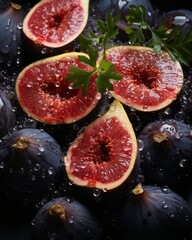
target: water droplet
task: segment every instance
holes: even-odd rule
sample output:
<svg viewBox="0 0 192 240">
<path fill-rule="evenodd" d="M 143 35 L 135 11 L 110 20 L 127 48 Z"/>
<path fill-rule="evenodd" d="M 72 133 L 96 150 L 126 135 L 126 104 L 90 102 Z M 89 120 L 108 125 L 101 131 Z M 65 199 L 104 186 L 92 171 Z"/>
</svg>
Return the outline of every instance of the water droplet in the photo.
<svg viewBox="0 0 192 240">
<path fill-rule="evenodd" d="M 142 140 L 138 139 L 138 145 L 139 151 L 142 151 L 144 148 L 144 142 Z"/>
<path fill-rule="evenodd" d="M 24 172 L 24 168 L 21 167 L 19 171 L 19 174 L 23 174 Z"/>
<path fill-rule="evenodd" d="M 74 222 L 74 216 L 70 216 L 69 220 L 68 218 L 70 224 L 73 224 Z"/>
<path fill-rule="evenodd" d="M 101 193 L 102 192 L 98 189 L 94 189 L 93 192 L 93 196 L 95 197 L 99 197 Z"/>
<path fill-rule="evenodd" d="M 179 162 L 179 166 L 183 168 L 185 168 L 187 166 L 188 160 L 187 159 L 183 159 Z"/>
<path fill-rule="evenodd" d="M 44 152 L 45 150 L 44 146 L 39 146 L 38 148 L 40 152 Z"/>
<path fill-rule="evenodd" d="M 164 201 L 162 204 L 162 207 L 166 209 L 168 208 L 168 204 Z"/>
<path fill-rule="evenodd" d="M 47 52 L 47 48 L 42 48 L 41 51 L 42 54 L 46 54 Z"/>
<path fill-rule="evenodd" d="M 36 163 L 34 167 L 34 169 L 35 171 L 39 171 L 41 168 L 40 164 Z"/>
<path fill-rule="evenodd" d="M 103 191 L 104 192 L 106 193 L 108 190 L 107 188 L 104 188 Z"/>
<path fill-rule="evenodd" d="M 32 175 L 31 180 L 34 181 L 36 180 L 36 176 L 34 175 Z"/>
<path fill-rule="evenodd" d="M 143 111 L 144 111 L 148 110 L 148 106 L 144 105 L 143 107 Z"/>
<path fill-rule="evenodd" d="M 169 187 L 167 186 L 163 186 L 161 189 L 163 193 L 167 194 L 171 193 L 171 191 Z"/>
<path fill-rule="evenodd" d="M 173 22 L 174 25 L 178 25 L 182 26 L 183 25 L 190 20 L 185 16 L 175 16 Z"/>
<path fill-rule="evenodd" d="M 3 169 L 4 167 L 4 162 L 0 162 L 0 169 Z"/>
<path fill-rule="evenodd" d="M 50 167 L 48 170 L 48 174 L 51 175 L 53 174 L 53 167 Z"/>
<path fill-rule="evenodd" d="M 28 119 L 24 121 L 24 127 L 27 128 L 36 128 L 37 122 L 35 120 L 31 119 Z"/>
<path fill-rule="evenodd" d="M 31 88 L 33 84 L 34 83 L 31 82 L 27 83 L 27 87 Z"/>
<path fill-rule="evenodd" d="M 23 23 L 18 23 L 17 26 L 18 29 L 22 29 L 23 27 Z"/>
</svg>

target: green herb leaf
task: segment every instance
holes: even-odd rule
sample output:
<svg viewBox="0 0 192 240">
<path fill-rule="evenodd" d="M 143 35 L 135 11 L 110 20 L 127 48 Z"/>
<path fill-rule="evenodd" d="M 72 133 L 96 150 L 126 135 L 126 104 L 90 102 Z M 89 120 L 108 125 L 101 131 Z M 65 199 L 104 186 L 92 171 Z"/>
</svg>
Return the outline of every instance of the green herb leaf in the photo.
<svg viewBox="0 0 192 240">
<path fill-rule="evenodd" d="M 111 63 L 104 60 L 102 60 L 99 67 L 102 70 L 98 72 L 97 84 L 97 88 L 100 93 L 102 93 L 106 90 L 104 89 L 113 90 L 113 83 L 112 85 L 111 80 L 115 81 L 119 81 L 122 77 L 119 73 L 114 71 L 114 65 Z"/>
<path fill-rule="evenodd" d="M 66 80 L 73 82 L 73 87 L 82 87 L 83 94 L 86 94 L 87 89 L 92 76 L 95 74 L 97 75 L 96 84 L 97 90 L 102 94 L 106 89 L 113 90 L 113 85 L 110 81 L 118 81 L 122 78 L 120 74 L 114 71 L 114 66 L 112 63 L 105 61 L 105 55 L 107 47 L 108 41 L 113 38 L 119 33 L 118 29 L 116 25 L 119 20 L 119 16 L 113 17 L 111 13 L 106 17 L 106 21 L 98 20 L 97 25 L 98 30 L 95 34 L 92 30 L 88 31 L 88 32 L 86 37 L 82 35 L 79 38 L 80 44 L 80 50 L 86 53 L 88 56 L 79 55 L 78 57 L 81 63 L 91 66 L 94 69 L 91 71 L 84 70 L 74 66 L 70 66 L 70 71 L 67 75 Z M 99 50 L 97 49 L 102 49 L 104 58 L 99 65 L 97 61 L 99 56 Z"/>
<path fill-rule="evenodd" d="M 128 8 L 128 14 L 126 17 L 128 26 L 126 32 L 128 35 L 131 43 L 136 45 L 139 44 L 143 44 L 146 46 L 153 47 L 155 51 L 159 54 L 163 49 L 169 53 L 173 60 L 176 60 L 187 66 L 189 66 L 192 59 L 192 53 L 191 49 L 192 43 L 192 33 L 186 30 L 183 30 L 181 26 L 174 26 L 171 30 L 166 26 L 166 22 L 162 23 L 158 28 L 152 27 L 147 23 L 146 18 L 146 11 L 145 7 L 140 5 L 136 6 L 133 5 Z M 151 38 L 147 37 L 151 35 Z"/>
<path fill-rule="evenodd" d="M 73 82 L 73 86 L 74 88 L 78 88 L 82 87 L 82 91 L 84 95 L 85 95 L 91 78 L 94 73 L 94 71 L 86 71 L 82 69 L 78 68 L 74 66 L 70 66 L 71 73 L 70 71 L 67 75 L 67 79 L 68 81 L 72 81 Z"/>
</svg>

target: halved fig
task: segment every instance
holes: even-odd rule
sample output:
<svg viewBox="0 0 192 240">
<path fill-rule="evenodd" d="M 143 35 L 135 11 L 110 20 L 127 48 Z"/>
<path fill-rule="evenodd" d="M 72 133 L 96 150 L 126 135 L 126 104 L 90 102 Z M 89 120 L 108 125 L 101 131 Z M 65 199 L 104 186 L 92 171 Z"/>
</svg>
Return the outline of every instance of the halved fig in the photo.
<svg viewBox="0 0 192 240">
<path fill-rule="evenodd" d="M 140 111 L 147 111 L 147 112 L 159 110 L 167 106 L 173 102 L 176 98 L 180 91 L 183 85 L 183 71 L 181 66 L 179 62 L 173 60 L 167 52 L 162 52 L 158 54 L 151 48 L 140 46 L 116 46 L 107 50 L 106 56 L 106 60 L 112 62 L 115 66 L 115 70 L 119 72 L 122 75 L 122 79 L 118 82 L 113 82 L 114 89 L 111 92 L 112 96 L 120 100 L 122 103 L 127 105 Z"/>
<path fill-rule="evenodd" d="M 96 89 L 95 76 L 92 77 L 86 95 L 83 95 L 81 88 L 73 88 L 73 84 L 66 80 L 66 75 L 70 70 L 71 65 L 78 67 L 82 69 L 91 70 L 89 66 L 81 63 L 78 59 L 78 55 L 85 55 L 84 53 L 70 52 L 71 53 L 66 53 L 52 57 L 37 61 L 29 65 L 21 71 L 16 80 L 16 93 L 21 106 L 26 113 L 38 121 L 48 124 L 55 124 L 72 123 L 86 116 L 97 104 L 101 96 Z"/>
<path fill-rule="evenodd" d="M 68 1 L 62 0 L 42 0 L 37 3 L 28 13 L 25 18 L 23 24 L 23 31 L 26 36 L 36 44 L 37 44 L 53 48 L 58 48 L 68 44 L 74 40 L 83 30 L 86 25 L 88 18 L 89 0 L 72 0 Z"/>
<path fill-rule="evenodd" d="M 129 178 L 135 165 L 137 157 L 137 142 L 134 131 L 126 113 L 122 105 L 118 100 L 114 100 L 109 109 L 105 114 L 88 125 L 84 130 L 72 143 L 68 150 L 64 160 L 67 174 L 69 178 L 75 185 L 104 190 L 110 190 L 116 188 Z"/>
</svg>

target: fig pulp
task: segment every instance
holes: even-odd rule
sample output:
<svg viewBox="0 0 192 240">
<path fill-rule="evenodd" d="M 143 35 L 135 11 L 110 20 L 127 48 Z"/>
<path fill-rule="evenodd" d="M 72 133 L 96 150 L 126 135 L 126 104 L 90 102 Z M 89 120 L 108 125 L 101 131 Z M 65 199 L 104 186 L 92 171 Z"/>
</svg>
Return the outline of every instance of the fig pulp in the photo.
<svg viewBox="0 0 192 240">
<path fill-rule="evenodd" d="M 69 198 L 65 197 L 61 197 L 52 200 L 43 205 L 39 210 L 36 215 L 33 222 L 32 231 L 32 239 L 37 240 L 48 240 L 52 239 L 57 240 L 71 239 L 76 240 L 103 240 L 102 234 L 102 230 L 95 217 L 88 207 L 81 203 L 76 200 Z"/>
<path fill-rule="evenodd" d="M 113 82 L 114 89 L 111 92 L 112 96 L 121 101 L 122 103 L 140 111 L 148 111 L 146 112 L 155 111 L 161 109 L 167 106 L 175 100 L 183 85 L 183 71 L 181 66 L 179 62 L 173 60 L 168 53 L 164 52 L 160 54 L 155 53 L 153 49 L 141 46 L 117 46 L 107 50 L 106 56 L 106 60 L 114 64 L 115 66 L 115 71 L 119 72 L 122 76 L 121 80 L 117 82 Z"/>
<path fill-rule="evenodd" d="M 178 194 L 172 191 L 166 187 L 161 188 L 156 186 L 146 185 L 138 185 L 133 191 L 132 196 L 122 205 L 118 219 L 119 219 L 118 230 L 119 235 L 119 239 L 124 240 L 130 239 L 131 240 L 145 240 L 147 239 L 152 240 L 154 239 L 159 240 L 163 239 L 168 240 L 172 239 L 179 240 L 184 239 L 188 236 L 191 231 L 192 219 L 192 213 L 190 208 L 187 202 Z"/>
<path fill-rule="evenodd" d="M 190 125 L 177 121 L 173 119 L 169 119 L 162 121 L 157 121 L 150 123 L 146 126 L 143 129 L 138 135 L 137 137 L 142 143 L 143 147 L 140 152 L 141 166 L 142 171 L 145 178 L 146 183 L 150 184 L 167 185 L 171 188 L 180 192 L 186 191 L 187 187 L 191 185 L 192 169 L 192 163 L 191 159 L 192 153 L 192 140 L 191 129 Z"/>
<path fill-rule="evenodd" d="M 8 198 L 14 200 L 23 205 L 33 205 L 47 197 L 52 197 L 60 182 L 60 178 L 63 170 L 62 157 L 62 152 L 59 144 L 48 134 L 42 130 L 26 128 L 25 129 L 21 129 L 14 132 L 5 139 L 1 145 L 0 152 L 0 181 L 1 179 L 0 195 L 4 196 L 8 196 Z"/>
<path fill-rule="evenodd" d="M 71 144 L 64 159 L 66 171 L 70 180 L 76 185 L 91 188 L 95 188 L 106 191 L 116 188 L 122 184 L 125 180 L 129 180 L 137 158 L 137 143 L 134 131 L 126 113 L 121 103 L 116 99 L 111 105 L 108 111 L 103 115 L 88 125 L 84 130 Z"/>
<path fill-rule="evenodd" d="M 94 109 L 101 96 L 97 91 L 95 81 L 95 76 L 93 76 L 89 85 L 86 95 L 83 95 L 81 88 L 73 88 L 73 84 L 67 81 L 66 80 L 66 75 L 70 70 L 70 66 L 72 65 L 88 71 L 93 69 L 90 67 L 80 62 L 78 58 L 79 55 L 84 55 L 84 53 L 71 52 L 40 60 L 29 65 L 21 71 L 16 80 L 16 93 L 21 106 L 26 113 L 38 121 L 48 124 L 56 124 L 71 123 L 83 118 Z"/>
<path fill-rule="evenodd" d="M 88 18 L 89 0 L 72 0 L 68 1 L 62 0 L 43 0 L 38 3 L 29 11 L 24 20 L 23 25 L 23 31 L 26 36 L 36 44 L 52 48 L 57 48 L 62 47 L 73 41 L 83 30 L 85 28 Z"/>
</svg>

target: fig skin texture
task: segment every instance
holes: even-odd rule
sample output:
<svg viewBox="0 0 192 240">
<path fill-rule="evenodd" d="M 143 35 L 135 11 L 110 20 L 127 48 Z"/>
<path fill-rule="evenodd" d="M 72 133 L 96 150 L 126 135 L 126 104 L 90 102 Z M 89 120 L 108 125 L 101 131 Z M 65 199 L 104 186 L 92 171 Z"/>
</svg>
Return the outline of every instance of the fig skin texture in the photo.
<svg viewBox="0 0 192 240">
<path fill-rule="evenodd" d="M 14 112 L 13 109 L 12 104 L 7 95 L 1 90 L 0 91 L 0 137 L 2 137 L 7 134 L 9 130 L 13 127 L 14 127 L 16 121 L 16 117 Z"/>
<path fill-rule="evenodd" d="M 1 183 L 0 194 L 3 196 L 8 196 L 8 198 L 13 200 L 24 206 L 33 206 L 44 198 L 49 198 L 53 196 L 60 183 L 63 169 L 62 158 L 62 151 L 59 145 L 52 136 L 48 134 L 44 131 L 39 129 L 26 128 L 24 129 L 17 130 L 6 138 L 1 145 L 0 152 L 0 177 Z"/>
<path fill-rule="evenodd" d="M 94 109 L 101 97 L 101 94 L 97 91 L 95 81 L 95 76 L 93 76 L 87 90 L 86 95 L 83 95 L 81 88 L 73 88 L 73 83 L 67 82 L 66 77 L 67 73 L 70 72 L 70 65 L 91 71 L 92 68 L 82 63 L 78 60 L 78 56 L 81 55 L 87 56 L 86 54 L 78 52 L 70 52 L 37 61 L 29 65 L 21 71 L 16 80 L 15 88 L 18 100 L 21 106 L 26 113 L 37 121 L 51 125 L 73 123 L 83 118 Z"/>
<path fill-rule="evenodd" d="M 33 43 L 34 50 L 40 51 L 47 51 L 46 57 L 57 54 L 62 54 L 66 46 L 67 51 L 69 51 L 69 46 L 82 32 L 87 24 L 89 12 L 89 0 L 73 0 L 69 1 L 59 0 L 58 1 L 52 0 L 42 0 L 33 6 L 26 16 L 23 22 L 23 31 L 25 36 L 30 40 L 28 44 Z"/>
<path fill-rule="evenodd" d="M 32 228 L 32 240 L 50 240 L 52 235 L 55 240 L 71 239 L 76 240 L 100 240 L 104 239 L 102 235 L 102 229 L 99 224 L 96 218 L 90 210 L 90 209 L 80 202 L 71 198 L 64 197 L 60 197 L 52 200 L 48 202 L 40 208 L 36 215 L 36 216 L 32 222 L 33 223 Z"/>
<path fill-rule="evenodd" d="M 115 65 L 115 71 L 117 71 L 122 75 L 122 79 L 117 82 L 113 82 L 114 89 L 111 93 L 113 97 L 119 100 L 124 104 L 128 106 L 137 110 L 147 112 L 156 111 L 165 108 L 175 100 L 180 91 L 183 86 L 183 71 L 181 66 L 179 62 L 172 60 L 168 53 L 164 52 L 157 54 L 152 48 L 141 46 L 114 46 L 116 47 L 109 48 L 106 53 L 106 60 L 109 61 Z"/>
<path fill-rule="evenodd" d="M 138 135 L 137 138 L 140 142 L 143 147 L 140 152 L 141 166 L 142 172 L 145 178 L 145 183 L 150 184 L 157 184 L 161 186 L 168 185 L 172 189 L 181 193 L 187 189 L 191 185 L 192 171 L 192 163 L 191 159 L 192 153 L 192 140 L 191 129 L 190 125 L 177 121 L 173 119 L 168 119 L 163 121 L 157 121 L 150 123 L 146 126 L 143 129 Z"/>
<path fill-rule="evenodd" d="M 158 240 L 163 239 L 168 240 L 172 239 L 179 240 L 184 239 L 188 236 L 191 231 L 192 221 L 192 213 L 190 208 L 188 204 L 185 199 L 178 194 L 172 191 L 167 187 L 160 188 L 160 187 L 149 185 L 145 185 L 141 186 L 140 183 L 133 191 L 132 196 L 123 204 L 119 213 L 118 219 L 117 230 L 119 233 L 119 239 L 123 240 L 127 239 L 134 240 L 144 240 L 148 239 L 151 240 L 155 239 Z"/>
<path fill-rule="evenodd" d="M 25 63 L 26 60 L 24 51 L 23 50 L 24 46 L 23 35 L 22 26 L 23 28 L 23 21 L 30 7 L 30 4 L 26 3 L 19 4 L 6 1 L 6 3 L 2 3 L 2 5 L 0 8 L 0 23 L 1 21 L 0 30 L 0 70 L 5 70 L 11 72 L 21 68 Z"/>
</svg>

